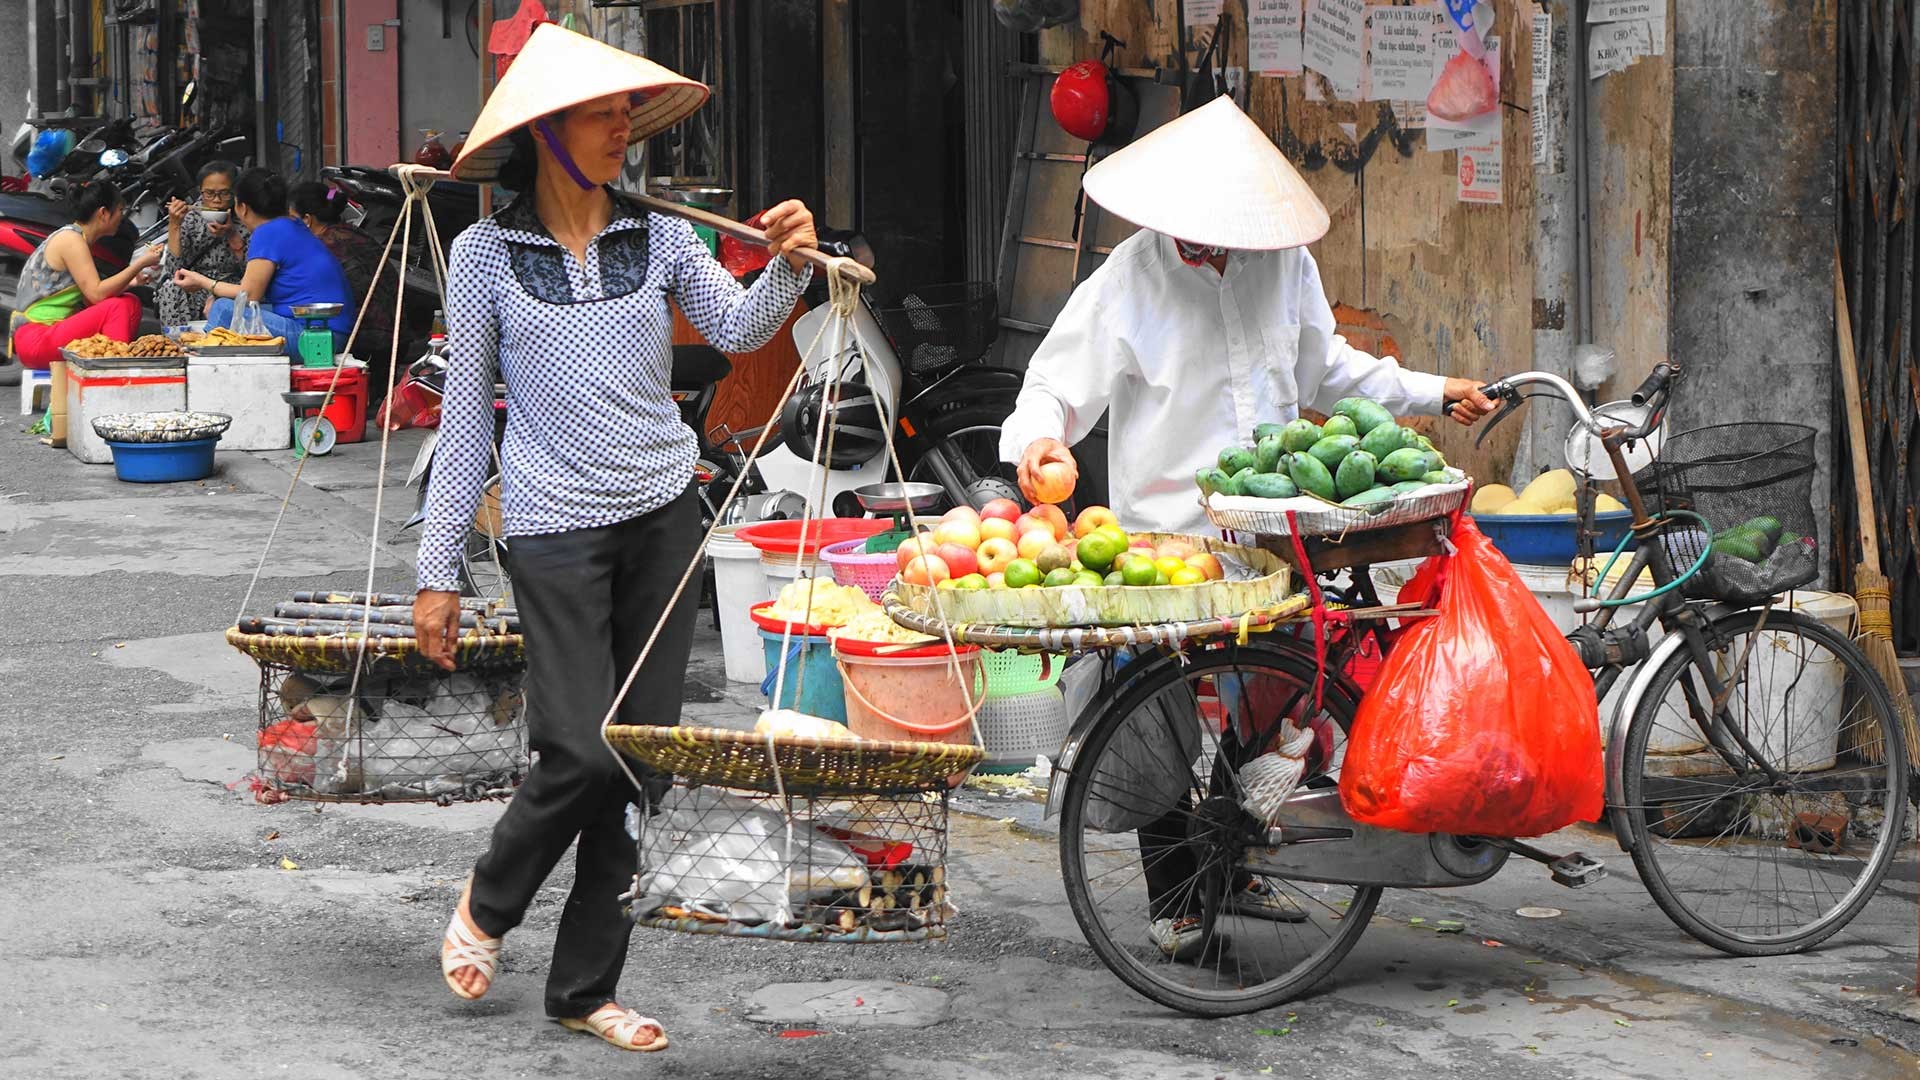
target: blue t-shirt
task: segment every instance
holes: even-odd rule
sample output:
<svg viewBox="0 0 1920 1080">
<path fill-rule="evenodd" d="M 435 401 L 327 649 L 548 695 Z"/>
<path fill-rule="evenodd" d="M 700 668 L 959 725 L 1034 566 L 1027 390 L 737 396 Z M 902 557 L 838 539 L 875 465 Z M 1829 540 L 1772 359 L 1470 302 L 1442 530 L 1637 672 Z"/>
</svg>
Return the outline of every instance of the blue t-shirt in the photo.
<svg viewBox="0 0 1920 1080">
<path fill-rule="evenodd" d="M 331 328 L 343 334 L 351 332 L 355 314 L 355 304 L 345 272 L 333 254 L 302 222 L 289 217 L 270 219 L 253 230 L 247 252 L 248 260 L 265 259 L 276 264 L 264 301 L 279 314 L 293 318 L 292 307 L 301 304 L 338 303 L 343 305 L 342 313 L 330 321 Z"/>
</svg>

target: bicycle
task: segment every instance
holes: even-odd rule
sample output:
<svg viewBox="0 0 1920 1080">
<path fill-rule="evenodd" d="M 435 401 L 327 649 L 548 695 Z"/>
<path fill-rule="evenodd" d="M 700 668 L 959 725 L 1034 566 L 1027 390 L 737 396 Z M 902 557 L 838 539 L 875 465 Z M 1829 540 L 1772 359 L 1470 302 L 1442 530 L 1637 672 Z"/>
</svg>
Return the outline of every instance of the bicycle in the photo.
<svg viewBox="0 0 1920 1080">
<path fill-rule="evenodd" d="M 1360 825 L 1344 812 L 1337 789 L 1345 744 L 1362 692 L 1347 670 L 1363 639 L 1391 649 L 1392 633 L 1345 633 L 1327 642 L 1323 660 L 1303 640 L 1254 640 L 1135 660 L 1108 678 L 1070 737 L 1056 768 L 1062 866 L 1070 908 L 1102 962 L 1133 989 L 1173 1009 L 1216 1018 L 1264 1009 L 1301 995 L 1335 967 L 1363 934 L 1384 888 L 1443 888 L 1484 882 L 1514 854 L 1547 864 L 1563 886 L 1591 885 L 1605 869 L 1579 853 L 1560 856 L 1514 838 L 1403 834 Z M 1679 371 L 1663 363 L 1636 393 L 1637 426 L 1597 419 L 1565 380 L 1535 371 L 1503 378 L 1482 391 L 1517 408 L 1524 385 L 1562 396 L 1614 462 L 1640 543 L 1608 594 L 1575 605 L 1597 618 L 1569 636 L 1594 677 L 1597 701 L 1623 688 L 1606 730 L 1606 822 L 1660 908 L 1687 933 L 1725 954 L 1768 956 L 1809 950 L 1845 927 L 1867 904 L 1897 852 L 1908 794 L 1907 752 L 1889 692 L 1850 640 L 1807 615 L 1773 606 L 1739 607 L 1683 597 L 1679 587 L 1708 562 L 1706 551 L 1680 571 L 1667 545 L 1689 516 L 1679 509 L 1650 510 L 1622 454 L 1657 428 Z M 1265 829 L 1243 808 L 1239 769 L 1267 749 L 1285 721 L 1316 734 L 1304 780 L 1286 801 L 1279 828 Z M 1147 938 L 1149 922 L 1170 910 L 1198 913 L 1202 947 L 1178 961 Z M 1241 903 L 1238 890 L 1256 879 L 1298 910 L 1279 913 Z M 1378 603 L 1364 566 L 1340 599 L 1359 606 Z M 1795 735 L 1800 718 L 1827 719 L 1837 710 L 1840 733 L 1814 722 Z M 1652 592 L 1630 594 L 1644 572 L 1652 575 Z M 1639 615 L 1616 627 L 1615 615 L 1635 603 Z M 1656 646 L 1647 637 L 1656 623 L 1666 634 Z"/>
</svg>

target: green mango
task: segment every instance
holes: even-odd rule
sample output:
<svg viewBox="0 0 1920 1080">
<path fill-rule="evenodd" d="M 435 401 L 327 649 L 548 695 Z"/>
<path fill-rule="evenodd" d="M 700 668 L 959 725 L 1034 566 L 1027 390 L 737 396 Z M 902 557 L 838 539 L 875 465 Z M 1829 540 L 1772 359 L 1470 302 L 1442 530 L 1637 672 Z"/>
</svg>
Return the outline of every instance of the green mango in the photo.
<svg viewBox="0 0 1920 1080">
<path fill-rule="evenodd" d="M 1755 517 L 1746 522 L 1743 527 L 1756 530 L 1766 535 L 1771 542 L 1778 544 L 1784 534 L 1784 528 L 1781 522 L 1775 517 L 1763 515 Z"/>
<path fill-rule="evenodd" d="M 1256 442 L 1267 437 L 1281 434 L 1285 430 L 1286 424 L 1271 422 L 1263 422 L 1255 425 L 1253 431 L 1253 438 Z"/>
<path fill-rule="evenodd" d="M 1311 494 L 1330 502 L 1334 500 L 1336 490 L 1331 471 L 1318 459 L 1309 453 L 1295 452 L 1288 457 L 1288 466 L 1290 478 L 1302 493 Z"/>
<path fill-rule="evenodd" d="M 1714 553 L 1718 555 L 1740 559 L 1750 563 L 1760 562 L 1763 558 L 1754 544 L 1744 537 L 1726 535 L 1714 541 L 1711 546 Z"/>
<path fill-rule="evenodd" d="M 1335 415 L 1343 415 L 1349 417 L 1355 425 L 1357 433 L 1363 437 L 1380 426 L 1392 422 L 1392 414 L 1382 406 L 1368 399 L 1360 397 L 1349 397 L 1336 402 L 1333 411 Z"/>
<path fill-rule="evenodd" d="M 1219 468 L 1231 475 L 1247 468 L 1255 467 L 1257 463 L 1256 451 L 1252 448 L 1235 446 L 1226 448 L 1220 451 L 1217 461 Z"/>
<path fill-rule="evenodd" d="M 1424 474 L 1421 478 L 1422 484 L 1437 484 L 1454 482 L 1452 475 L 1439 469 L 1434 469 Z"/>
<path fill-rule="evenodd" d="M 1245 481 L 1243 494 L 1254 497 L 1275 499 L 1292 498 L 1299 494 L 1298 489 L 1288 475 L 1256 473 Z"/>
<path fill-rule="evenodd" d="M 1374 487 L 1378 460 L 1364 450 L 1354 450 L 1340 463 L 1335 474 L 1336 493 L 1344 500 Z"/>
<path fill-rule="evenodd" d="M 1244 495 L 1248 493 L 1247 488 L 1247 482 L 1250 477 L 1261 475 L 1254 467 L 1248 467 L 1235 472 L 1230 479 L 1236 494 Z"/>
<path fill-rule="evenodd" d="M 1783 531 L 1777 544 L 1782 547 L 1801 543 L 1803 538 L 1798 534 L 1788 531 Z"/>
<path fill-rule="evenodd" d="M 1351 417 L 1341 414 L 1337 414 L 1330 417 L 1322 426 L 1322 437 L 1347 436 L 1352 436 L 1357 439 L 1361 433 Z"/>
<path fill-rule="evenodd" d="M 1196 482 L 1203 495 L 1209 495 L 1221 491 L 1224 484 L 1230 479 L 1230 475 L 1223 470 L 1216 467 L 1207 467 L 1196 471 Z"/>
<path fill-rule="evenodd" d="M 1286 452 L 1283 446 L 1283 436 L 1270 434 L 1259 439 L 1255 446 L 1256 468 L 1259 473 L 1268 474 L 1275 472 Z"/>
<path fill-rule="evenodd" d="M 1284 448 L 1289 453 L 1305 452 L 1323 437 L 1320 427 L 1311 421 L 1303 419 L 1297 419 L 1285 425 L 1280 437 Z"/>
<path fill-rule="evenodd" d="M 1352 436 L 1335 436 L 1327 438 L 1323 438 L 1306 450 L 1332 473 L 1338 470 L 1343 460 L 1356 449 L 1358 440 Z"/>
<path fill-rule="evenodd" d="M 1413 433 L 1395 424 L 1388 423 L 1375 427 L 1360 439 L 1359 448 L 1372 454 L 1378 459 L 1384 462 L 1389 455 L 1408 446 L 1408 439 Z"/>
<path fill-rule="evenodd" d="M 1342 501 L 1341 505 L 1346 507 L 1359 508 L 1382 504 L 1390 502 L 1396 497 L 1391 488 L 1385 487 L 1373 487 L 1353 495 Z"/>
<path fill-rule="evenodd" d="M 1423 479 L 1398 482 L 1391 485 L 1391 490 L 1396 496 L 1426 486 L 1427 482 Z"/>
<path fill-rule="evenodd" d="M 1409 447 L 1395 450 L 1380 459 L 1378 471 L 1382 480 L 1391 483 L 1421 479 L 1430 469 L 1430 457 L 1427 451 Z"/>
<path fill-rule="evenodd" d="M 1230 475 L 1220 470 L 1214 470 L 1220 474 L 1216 479 L 1215 492 L 1222 495 L 1237 496 L 1244 494 L 1242 487 L 1234 475 Z"/>
</svg>

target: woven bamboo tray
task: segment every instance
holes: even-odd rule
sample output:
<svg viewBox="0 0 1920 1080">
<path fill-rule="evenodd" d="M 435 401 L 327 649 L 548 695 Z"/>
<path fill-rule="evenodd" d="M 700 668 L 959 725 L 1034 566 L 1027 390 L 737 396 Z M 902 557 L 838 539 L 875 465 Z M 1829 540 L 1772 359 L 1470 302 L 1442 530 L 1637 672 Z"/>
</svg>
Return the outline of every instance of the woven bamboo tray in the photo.
<svg viewBox="0 0 1920 1080">
<path fill-rule="evenodd" d="M 226 642 L 259 662 L 282 665 L 307 672 L 348 673 L 363 659 L 371 670 L 387 673 L 435 674 L 443 670 L 420 654 L 416 640 L 409 636 L 370 636 L 363 642 L 360 634 L 303 637 L 275 634 L 250 634 L 233 627 L 226 632 Z M 455 640 L 456 671 L 487 671 L 524 666 L 524 636 L 517 634 L 485 634 L 468 632 Z"/>
<path fill-rule="evenodd" d="M 939 743 L 761 735 L 728 729 L 680 726 L 608 725 L 605 737 L 618 750 L 658 771 L 691 782 L 770 793 L 855 795 L 935 791 L 947 789 L 954 774 L 963 775 L 982 760 L 985 752 L 977 746 Z"/>
<path fill-rule="evenodd" d="M 1463 477 L 1456 483 L 1429 485 L 1387 502 L 1359 508 L 1343 507 L 1308 495 L 1283 500 L 1215 494 L 1202 501 L 1209 520 L 1219 528 L 1242 533 L 1289 536 L 1295 531 L 1290 512 L 1302 536 L 1338 536 L 1417 523 L 1451 515 L 1460 508 L 1472 485 Z"/>
<path fill-rule="evenodd" d="M 1291 572 L 1283 560 L 1266 551 L 1213 538 L 1159 533 L 1137 533 L 1132 536 L 1158 542 L 1176 538 L 1190 543 L 1197 551 L 1212 552 L 1232 568 L 1242 568 L 1251 576 L 1179 586 L 1068 586 L 1051 588 L 968 590 L 927 588 L 896 579 L 891 587 L 905 607 L 920 614 L 959 623 L 1038 628 L 1106 626 L 1128 627 L 1237 618 L 1247 612 L 1271 608 L 1284 602 L 1291 589 Z"/>
<path fill-rule="evenodd" d="M 1302 592 L 1261 609 L 1209 619 L 1119 626 L 1065 627 L 1033 627 L 985 623 L 955 623 L 952 628 L 954 643 L 1020 650 L 1024 652 L 1071 653 L 1084 650 L 1149 645 L 1177 646 L 1186 641 L 1256 632 L 1282 624 L 1301 621 L 1311 607 L 1311 599 Z M 882 607 L 896 623 L 911 630 L 938 637 L 945 633 L 938 616 L 924 614 L 908 606 L 894 590 L 883 596 Z"/>
</svg>

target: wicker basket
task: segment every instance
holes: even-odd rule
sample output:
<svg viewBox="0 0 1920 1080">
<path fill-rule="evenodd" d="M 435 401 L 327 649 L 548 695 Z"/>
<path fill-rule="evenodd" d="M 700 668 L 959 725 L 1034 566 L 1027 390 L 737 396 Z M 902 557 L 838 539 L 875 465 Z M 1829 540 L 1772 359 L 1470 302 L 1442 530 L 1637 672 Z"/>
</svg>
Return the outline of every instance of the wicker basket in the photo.
<svg viewBox="0 0 1920 1080">
<path fill-rule="evenodd" d="M 1133 537 L 1156 542 L 1180 538 L 1198 550 L 1215 554 L 1237 577 L 1179 586 L 1073 586 L 1027 589 L 937 589 L 900 582 L 893 589 L 907 607 L 922 614 L 958 623 L 981 623 L 1025 627 L 1128 626 L 1229 618 L 1282 603 L 1291 589 L 1291 574 L 1283 561 L 1268 552 L 1211 538 L 1140 532 Z"/>
</svg>

